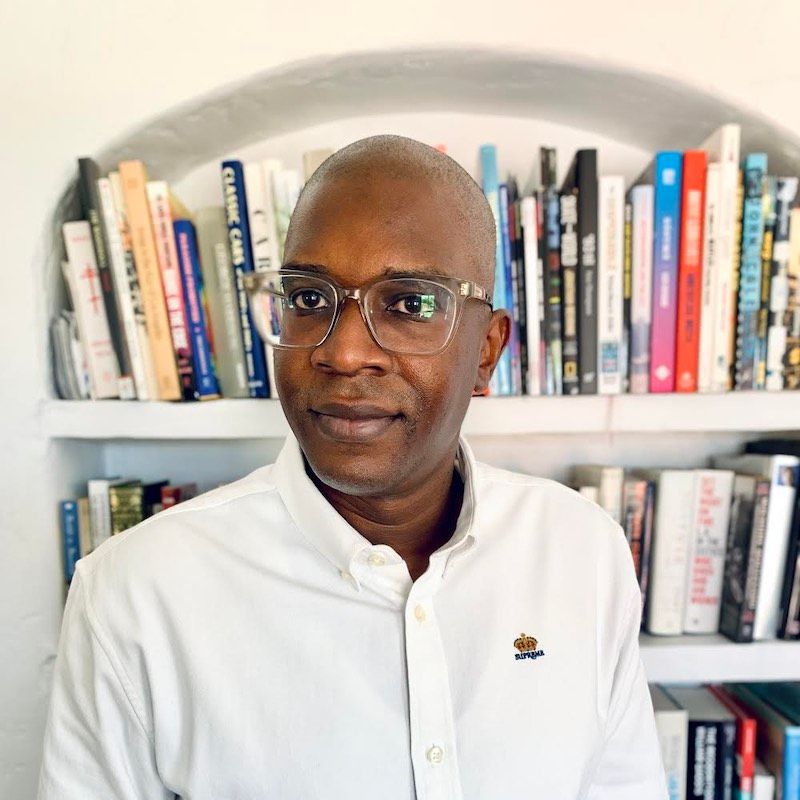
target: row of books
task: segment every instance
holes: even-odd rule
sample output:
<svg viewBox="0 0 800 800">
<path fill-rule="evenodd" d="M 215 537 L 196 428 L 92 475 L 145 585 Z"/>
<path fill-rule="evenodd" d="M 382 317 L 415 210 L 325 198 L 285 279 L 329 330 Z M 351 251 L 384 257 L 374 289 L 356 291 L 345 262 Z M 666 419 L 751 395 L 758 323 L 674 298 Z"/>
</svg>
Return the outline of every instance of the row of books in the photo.
<svg viewBox="0 0 800 800">
<path fill-rule="evenodd" d="M 510 341 L 492 380 L 491 394 L 593 394 L 800 389 L 800 208 L 796 208 L 798 178 L 769 176 L 766 153 L 751 153 L 740 159 L 740 126 L 728 123 L 707 139 L 698 150 L 659 152 L 627 192 L 623 175 L 599 175 L 596 149 L 578 149 L 560 186 L 556 183 L 556 150 L 540 148 L 540 181 L 520 198 L 515 178 L 499 183 L 496 147 L 481 147 L 481 181 L 496 218 L 497 234 L 494 305 L 511 310 L 513 321 Z"/>
<path fill-rule="evenodd" d="M 221 162 L 222 206 L 202 208 L 193 214 L 176 198 L 165 181 L 149 180 L 142 161 L 125 161 L 107 176 L 101 176 L 98 165 L 89 158 L 78 159 L 79 219 L 63 224 L 65 255 L 62 265 L 71 304 L 50 323 L 57 393 L 64 399 L 206 400 L 221 397 L 269 397 L 274 391 L 272 360 L 253 325 L 243 280 L 245 273 L 279 266 L 288 223 L 301 187 L 300 173 L 272 159 L 244 164 L 236 159 Z M 304 159 L 306 178 L 331 151 L 306 152 Z"/>
<path fill-rule="evenodd" d="M 797 800 L 800 796 L 800 682 L 776 682 L 772 683 L 736 683 L 702 686 L 671 686 L 651 685 L 650 689 L 670 800 Z"/>
<path fill-rule="evenodd" d="M 77 561 L 90 553 L 110 537 L 136 525 L 145 519 L 165 509 L 196 496 L 198 487 L 195 483 L 173 484 L 166 480 L 146 483 L 140 480 L 120 478 L 97 478 L 88 480 L 86 494 L 76 499 L 62 500 L 59 505 L 64 574 L 67 584 L 72 579 Z"/>
<path fill-rule="evenodd" d="M 711 469 L 627 470 L 617 466 L 580 465 L 573 470 L 572 485 L 606 510 L 623 528 L 630 545 L 643 602 L 642 625 L 649 634 L 666 635 L 721 633 L 735 642 L 775 639 L 800 639 L 800 494 L 796 491 L 800 474 L 800 440 L 763 440 L 747 443 L 745 454 L 713 457 Z"/>
</svg>

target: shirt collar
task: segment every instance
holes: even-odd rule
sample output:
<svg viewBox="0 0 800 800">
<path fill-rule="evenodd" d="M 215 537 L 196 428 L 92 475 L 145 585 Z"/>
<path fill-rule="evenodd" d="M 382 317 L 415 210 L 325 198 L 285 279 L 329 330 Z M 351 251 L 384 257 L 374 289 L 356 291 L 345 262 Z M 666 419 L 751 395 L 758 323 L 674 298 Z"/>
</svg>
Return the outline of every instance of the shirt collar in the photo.
<svg viewBox="0 0 800 800">
<path fill-rule="evenodd" d="M 300 530 L 317 550 L 342 573 L 351 573 L 352 564 L 366 551 L 376 548 L 337 513 L 306 473 L 302 451 L 294 435 L 289 433 L 274 465 L 273 474 L 276 487 L 289 513 Z M 462 506 L 453 536 L 431 556 L 431 566 L 439 562 L 442 575 L 451 555 L 472 545 L 475 541 L 476 491 L 476 464 L 473 452 L 464 438 L 460 437 L 455 466 L 464 481 L 464 492 Z M 377 546 L 385 553 L 389 548 Z"/>
</svg>

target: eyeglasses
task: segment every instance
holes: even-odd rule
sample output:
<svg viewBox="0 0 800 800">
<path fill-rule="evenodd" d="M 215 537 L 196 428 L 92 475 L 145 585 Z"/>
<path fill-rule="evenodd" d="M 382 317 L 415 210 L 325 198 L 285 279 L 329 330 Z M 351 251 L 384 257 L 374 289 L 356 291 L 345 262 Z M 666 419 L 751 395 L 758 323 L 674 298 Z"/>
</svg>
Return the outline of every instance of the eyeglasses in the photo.
<svg viewBox="0 0 800 800">
<path fill-rule="evenodd" d="M 244 276 L 244 286 L 248 294 L 253 322 L 264 342 L 277 349 L 315 348 L 322 344 L 333 330 L 345 301 L 350 298 L 357 302 L 363 319 L 374 341 L 384 350 L 400 354 L 431 355 L 439 353 L 449 344 L 466 300 L 475 299 L 491 307 L 487 290 L 471 281 L 444 276 L 409 273 L 376 278 L 357 288 L 343 287 L 327 277 L 301 270 L 251 272 Z"/>
</svg>

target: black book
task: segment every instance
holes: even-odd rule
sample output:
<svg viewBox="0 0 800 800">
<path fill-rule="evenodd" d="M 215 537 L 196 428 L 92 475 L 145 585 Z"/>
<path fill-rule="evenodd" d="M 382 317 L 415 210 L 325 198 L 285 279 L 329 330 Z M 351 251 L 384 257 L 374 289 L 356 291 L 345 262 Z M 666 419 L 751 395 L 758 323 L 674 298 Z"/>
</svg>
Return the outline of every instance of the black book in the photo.
<svg viewBox="0 0 800 800">
<path fill-rule="evenodd" d="M 576 220 L 574 226 L 577 237 L 576 253 L 571 253 L 572 241 L 568 246 L 568 254 L 576 269 L 575 301 L 578 377 L 579 393 L 584 394 L 597 394 L 597 253 L 598 207 L 597 154 L 596 149 L 583 149 L 576 152 L 562 187 L 562 238 L 565 231 L 564 218 L 564 201 L 567 200 L 568 222 L 572 220 L 572 207 L 574 198 Z M 565 249 L 562 241 L 562 267 Z"/>
<path fill-rule="evenodd" d="M 800 494 L 796 498 L 790 535 L 781 600 L 780 625 L 778 631 L 779 638 L 793 640 L 800 639 Z"/>
<path fill-rule="evenodd" d="M 686 710 L 689 718 L 686 793 L 687 800 L 733 800 L 735 759 L 736 720 L 733 714 L 705 687 L 661 687 L 682 708 Z"/>
<path fill-rule="evenodd" d="M 578 319 L 577 295 L 578 289 L 577 283 L 579 239 L 578 218 L 578 190 L 575 168 L 576 162 L 574 161 L 562 188 L 559 200 L 560 222 L 561 290 L 562 381 L 564 394 L 575 395 L 580 392 Z"/>
<path fill-rule="evenodd" d="M 113 284 L 107 243 L 108 239 L 106 234 L 101 211 L 97 182 L 101 176 L 97 163 L 91 158 L 83 157 L 78 159 L 78 192 L 82 216 L 90 224 L 104 306 L 107 318 L 112 346 L 116 355 L 120 371 L 120 384 L 121 394 L 127 394 L 121 399 L 127 399 L 131 394 L 133 385 L 132 370 L 129 354 L 124 339 Z M 126 385 L 131 388 L 126 392 Z"/>
<path fill-rule="evenodd" d="M 753 630 L 764 540 L 766 532 L 767 514 L 771 480 L 754 476 L 737 475 L 734 480 L 724 572 L 719 631 L 735 642 L 749 642 L 753 640 Z"/>
<path fill-rule="evenodd" d="M 562 370 L 562 277 L 560 242 L 560 201 L 557 187 L 556 162 L 556 149 L 543 147 L 540 150 L 540 161 L 542 192 L 542 238 L 544 305 L 544 334 L 547 386 L 547 394 L 558 395 L 564 393 Z"/>
<path fill-rule="evenodd" d="M 520 355 L 521 387 L 521 392 L 524 396 L 528 391 L 527 382 L 528 366 L 527 329 L 529 313 L 535 315 L 537 310 L 527 311 L 525 283 L 526 279 L 524 257 L 523 232 L 521 222 L 521 207 L 516 180 L 510 176 L 507 182 L 512 272 L 514 279 L 514 299 L 515 311 L 518 322 L 518 331 Z M 535 316 L 531 320 L 535 322 Z"/>
</svg>

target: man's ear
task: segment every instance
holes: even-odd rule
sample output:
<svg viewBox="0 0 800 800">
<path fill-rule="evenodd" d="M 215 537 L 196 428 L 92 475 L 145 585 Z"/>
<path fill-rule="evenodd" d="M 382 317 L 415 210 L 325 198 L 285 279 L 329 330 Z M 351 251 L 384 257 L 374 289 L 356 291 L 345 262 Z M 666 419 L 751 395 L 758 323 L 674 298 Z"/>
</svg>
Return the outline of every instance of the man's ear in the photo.
<svg viewBox="0 0 800 800">
<path fill-rule="evenodd" d="M 486 329 L 481 349 L 480 361 L 478 367 L 475 384 L 473 388 L 473 396 L 487 394 L 490 380 L 505 346 L 509 340 L 511 320 L 508 310 L 498 309 L 493 312 Z"/>
</svg>

